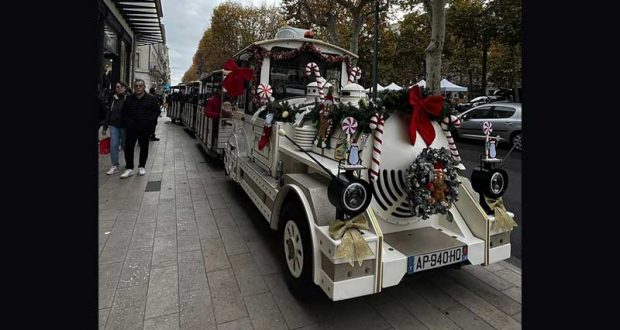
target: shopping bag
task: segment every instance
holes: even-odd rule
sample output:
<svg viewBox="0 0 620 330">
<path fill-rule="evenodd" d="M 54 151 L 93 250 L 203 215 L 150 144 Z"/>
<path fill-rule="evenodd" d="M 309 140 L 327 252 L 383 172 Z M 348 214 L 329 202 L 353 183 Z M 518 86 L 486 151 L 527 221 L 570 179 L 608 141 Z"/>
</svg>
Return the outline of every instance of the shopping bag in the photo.
<svg viewBox="0 0 620 330">
<path fill-rule="evenodd" d="M 99 150 L 101 155 L 106 155 L 110 153 L 111 139 L 110 137 L 107 137 L 100 141 L 99 142 Z"/>
</svg>

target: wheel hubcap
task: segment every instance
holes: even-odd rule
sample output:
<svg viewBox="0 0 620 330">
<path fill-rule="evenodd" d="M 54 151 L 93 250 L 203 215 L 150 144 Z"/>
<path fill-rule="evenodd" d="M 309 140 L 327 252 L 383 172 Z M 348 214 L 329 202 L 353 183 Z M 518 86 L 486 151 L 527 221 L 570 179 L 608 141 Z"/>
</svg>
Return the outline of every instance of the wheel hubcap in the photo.
<svg viewBox="0 0 620 330">
<path fill-rule="evenodd" d="M 293 276 L 297 278 L 301 275 L 303 268 L 303 249 L 300 232 L 297 226 L 294 221 L 290 220 L 286 223 L 284 230 L 284 245 L 285 257 L 286 261 L 289 271 Z"/>
</svg>

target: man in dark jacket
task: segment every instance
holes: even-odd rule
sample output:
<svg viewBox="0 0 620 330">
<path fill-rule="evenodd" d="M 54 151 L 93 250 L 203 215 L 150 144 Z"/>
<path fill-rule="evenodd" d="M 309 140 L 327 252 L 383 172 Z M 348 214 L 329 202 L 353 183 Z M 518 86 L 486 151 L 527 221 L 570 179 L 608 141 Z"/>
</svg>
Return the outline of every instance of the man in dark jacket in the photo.
<svg viewBox="0 0 620 330">
<path fill-rule="evenodd" d="M 159 113 L 161 116 L 161 107 L 163 102 L 160 96 L 156 94 L 155 89 L 154 87 L 151 87 L 148 93 L 154 96 L 155 96 L 158 102 L 159 107 L 160 111 Z M 153 125 L 151 133 L 149 136 L 150 141 L 160 141 L 160 139 L 156 137 L 155 133 L 157 122 L 157 118 L 153 124 Z"/>
<path fill-rule="evenodd" d="M 123 105 L 122 112 L 122 116 L 126 129 L 125 157 L 126 165 L 126 169 L 120 178 L 126 178 L 134 174 L 134 151 L 136 140 L 138 141 L 140 147 L 140 151 L 138 171 L 138 175 L 146 175 L 145 167 L 148 156 L 149 137 L 153 128 L 153 123 L 157 120 L 160 110 L 156 97 L 145 92 L 145 82 L 138 78 L 134 83 L 134 94 L 127 97 Z"/>
</svg>

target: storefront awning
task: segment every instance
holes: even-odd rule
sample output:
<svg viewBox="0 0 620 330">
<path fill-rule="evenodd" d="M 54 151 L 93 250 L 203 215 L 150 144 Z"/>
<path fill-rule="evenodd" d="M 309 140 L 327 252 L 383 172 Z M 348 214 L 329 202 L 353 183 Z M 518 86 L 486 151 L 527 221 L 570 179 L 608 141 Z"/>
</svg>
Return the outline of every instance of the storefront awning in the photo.
<svg viewBox="0 0 620 330">
<path fill-rule="evenodd" d="M 165 43 L 165 31 L 164 26 L 161 20 L 163 13 L 160 0 L 112 0 L 121 13 L 134 33 L 136 46 L 157 43 Z"/>
</svg>

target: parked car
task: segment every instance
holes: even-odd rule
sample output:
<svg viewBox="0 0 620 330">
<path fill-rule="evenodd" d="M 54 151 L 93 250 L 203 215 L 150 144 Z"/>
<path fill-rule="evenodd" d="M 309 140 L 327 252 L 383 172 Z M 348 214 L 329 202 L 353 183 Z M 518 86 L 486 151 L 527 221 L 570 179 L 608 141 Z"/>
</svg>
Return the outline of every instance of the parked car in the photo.
<svg viewBox="0 0 620 330">
<path fill-rule="evenodd" d="M 489 103 L 497 100 L 500 98 L 497 96 L 480 96 L 473 99 L 468 102 L 461 103 L 456 106 L 456 110 L 460 112 L 463 112 L 467 110 L 480 105 Z"/>
<path fill-rule="evenodd" d="M 470 139 L 486 139 L 482 129 L 484 121 L 492 123 L 492 136 L 499 136 L 506 141 L 515 146 L 516 150 L 523 150 L 522 119 L 522 107 L 521 103 L 496 102 L 478 106 L 464 112 L 458 116 L 461 120 L 461 126 L 453 131 L 457 138 Z"/>
</svg>

